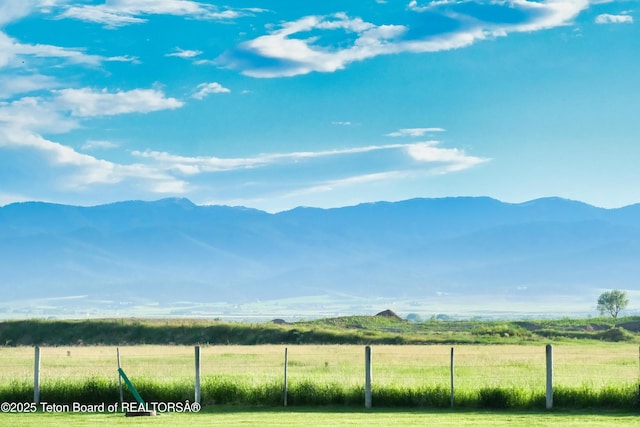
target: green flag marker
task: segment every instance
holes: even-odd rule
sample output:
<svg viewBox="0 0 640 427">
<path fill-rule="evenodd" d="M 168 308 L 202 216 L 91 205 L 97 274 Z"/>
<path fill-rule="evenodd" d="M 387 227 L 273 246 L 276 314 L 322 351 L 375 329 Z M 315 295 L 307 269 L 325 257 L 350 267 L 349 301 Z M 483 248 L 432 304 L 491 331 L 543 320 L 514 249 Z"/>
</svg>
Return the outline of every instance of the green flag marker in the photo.
<svg viewBox="0 0 640 427">
<path fill-rule="evenodd" d="M 145 404 L 141 397 L 134 386 L 121 368 L 118 368 L 118 372 L 125 382 L 127 386 L 131 392 L 134 396 L 136 400 L 139 404 L 144 406 Z"/>
</svg>

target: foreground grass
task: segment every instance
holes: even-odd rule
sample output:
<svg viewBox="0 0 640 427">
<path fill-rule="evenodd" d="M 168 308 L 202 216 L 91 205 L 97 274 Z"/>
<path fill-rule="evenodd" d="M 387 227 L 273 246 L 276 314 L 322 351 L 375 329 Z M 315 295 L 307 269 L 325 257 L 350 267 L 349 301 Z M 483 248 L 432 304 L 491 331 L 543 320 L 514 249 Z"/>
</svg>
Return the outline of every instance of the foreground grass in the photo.
<svg viewBox="0 0 640 427">
<path fill-rule="evenodd" d="M 222 406 L 210 411 L 193 414 L 166 413 L 153 417 L 127 418 L 122 414 L 79 414 L 57 413 L 13 414 L 0 414 L 0 425 L 6 425 L 30 427 L 53 426 L 64 426 L 68 427 L 104 425 L 118 426 L 145 425 L 163 427 L 205 425 L 244 426 L 250 425 L 273 426 L 422 426 L 428 425 L 441 426 L 570 426 L 580 427 L 589 426 L 631 426 L 638 425 L 638 413 L 581 411 L 573 412 L 479 412 L 425 411 L 369 410 L 348 410 L 344 408 L 326 407 L 319 410 L 307 408 L 285 409 L 249 409 L 230 406 Z"/>
</svg>

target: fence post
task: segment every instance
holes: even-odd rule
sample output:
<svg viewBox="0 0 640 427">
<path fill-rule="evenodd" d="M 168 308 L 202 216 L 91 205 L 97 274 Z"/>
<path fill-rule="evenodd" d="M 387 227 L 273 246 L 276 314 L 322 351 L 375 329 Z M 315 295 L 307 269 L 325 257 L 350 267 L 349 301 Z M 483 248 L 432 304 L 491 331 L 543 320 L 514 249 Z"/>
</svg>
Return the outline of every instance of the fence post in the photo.
<svg viewBox="0 0 640 427">
<path fill-rule="evenodd" d="M 451 347 L 450 358 L 450 381 L 451 385 L 450 396 L 450 404 L 453 409 L 454 403 L 454 349 L 455 348 Z"/>
<path fill-rule="evenodd" d="M 200 373 L 201 365 L 200 350 L 200 346 L 195 346 L 195 402 L 199 404 L 201 403 L 201 388 Z"/>
<path fill-rule="evenodd" d="M 365 349 L 365 408 L 372 408 L 372 391 L 371 387 L 372 377 L 371 348 L 371 346 L 366 346 Z"/>
<path fill-rule="evenodd" d="M 123 392 L 122 379 L 120 375 L 118 375 L 119 387 L 119 396 L 120 406 L 118 407 L 122 408 L 123 404 Z M 122 369 L 121 368 L 120 355 L 119 347 L 117 347 L 117 360 L 118 370 Z"/>
<path fill-rule="evenodd" d="M 283 392 L 283 401 L 284 407 L 286 407 L 288 402 L 287 403 L 288 387 L 287 378 L 288 356 L 288 348 L 285 347 L 284 362 L 284 371 Z"/>
<path fill-rule="evenodd" d="M 552 409 L 553 405 L 553 348 L 551 344 L 547 344 L 546 347 L 546 409 Z"/>
<path fill-rule="evenodd" d="M 35 345 L 34 366 L 34 403 L 39 404 L 40 402 L 40 347 Z"/>
</svg>

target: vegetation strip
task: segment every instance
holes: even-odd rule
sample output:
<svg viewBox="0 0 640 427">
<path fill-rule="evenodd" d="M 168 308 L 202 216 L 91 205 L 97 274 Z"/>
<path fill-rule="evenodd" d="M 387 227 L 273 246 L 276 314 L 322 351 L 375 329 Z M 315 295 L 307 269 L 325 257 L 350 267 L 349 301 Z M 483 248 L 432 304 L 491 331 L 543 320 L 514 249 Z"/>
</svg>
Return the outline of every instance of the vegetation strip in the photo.
<svg viewBox="0 0 640 427">
<path fill-rule="evenodd" d="M 155 319 L 41 320 L 0 321 L 0 343 L 5 346 L 36 345 L 58 346 L 65 345 L 104 345 L 169 344 L 187 345 L 204 344 L 239 344 L 243 345 L 274 344 L 445 344 L 547 343 L 551 340 L 589 340 L 619 342 L 640 342 L 640 316 L 620 318 L 500 321 L 484 321 L 476 320 L 446 321 L 433 319 L 422 322 L 411 322 L 393 317 L 371 316 L 347 316 L 337 318 L 289 323 L 283 322 L 254 324 L 192 319 Z"/>
</svg>

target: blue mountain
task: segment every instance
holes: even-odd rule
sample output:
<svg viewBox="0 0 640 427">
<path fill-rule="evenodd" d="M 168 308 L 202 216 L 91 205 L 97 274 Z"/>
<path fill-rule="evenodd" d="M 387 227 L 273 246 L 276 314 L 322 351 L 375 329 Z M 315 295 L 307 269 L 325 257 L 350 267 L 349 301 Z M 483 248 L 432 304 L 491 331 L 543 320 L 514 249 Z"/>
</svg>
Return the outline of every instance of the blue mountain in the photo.
<svg viewBox="0 0 640 427">
<path fill-rule="evenodd" d="M 482 196 L 371 203 L 333 209 L 299 208 L 274 214 L 242 207 L 198 206 L 185 199 L 165 199 L 153 202 L 131 201 L 91 207 L 83 207 L 34 202 L 10 204 L 0 208 L 0 289 L 4 298 L 0 308 L 8 316 L 20 301 L 37 300 L 53 310 L 67 300 L 82 297 L 76 305 L 90 311 L 107 301 L 112 305 L 135 304 L 136 300 L 168 307 L 180 302 L 239 305 L 258 300 L 269 301 L 298 297 L 327 296 L 337 301 L 347 298 L 368 300 L 400 298 L 422 300 L 444 295 L 481 306 L 488 299 L 525 302 L 575 297 L 576 301 L 592 300 L 603 289 L 637 289 L 640 266 L 640 204 L 617 209 L 605 209 L 559 198 L 546 198 L 513 205 Z"/>
</svg>

